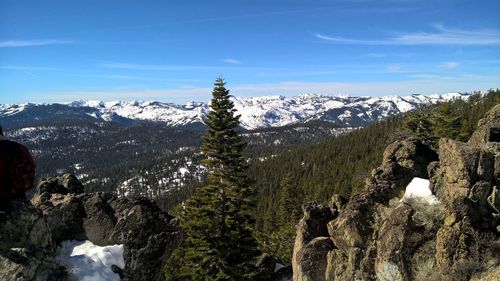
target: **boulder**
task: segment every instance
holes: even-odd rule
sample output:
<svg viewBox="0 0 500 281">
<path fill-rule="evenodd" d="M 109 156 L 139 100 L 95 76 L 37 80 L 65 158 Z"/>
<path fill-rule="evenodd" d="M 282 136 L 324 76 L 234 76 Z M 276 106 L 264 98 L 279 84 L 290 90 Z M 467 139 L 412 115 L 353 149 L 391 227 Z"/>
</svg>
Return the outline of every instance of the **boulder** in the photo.
<svg viewBox="0 0 500 281">
<path fill-rule="evenodd" d="M 386 276 L 390 275 L 396 277 L 392 280 L 398 280 L 402 281 L 406 280 L 410 280 L 409 262 L 410 258 L 408 240 L 407 238 L 412 231 L 412 220 L 413 210 L 408 204 L 400 204 L 382 224 L 378 234 L 376 245 L 377 245 L 377 254 L 375 262 L 375 272 L 378 278 L 382 280 L 387 279 Z"/>
<path fill-rule="evenodd" d="M 428 146 L 417 139 L 411 138 L 400 141 L 397 141 L 388 145 L 384 152 L 383 157 L 382 166 L 387 166 L 396 163 L 400 168 L 398 171 L 398 178 L 405 176 L 405 172 L 408 173 L 408 177 L 412 178 L 414 177 L 427 178 L 427 167 L 429 163 L 438 159 L 437 153 Z"/>
<path fill-rule="evenodd" d="M 442 179 L 439 190 L 438 197 L 442 198 L 445 203 L 450 206 L 457 201 L 467 197 L 473 185 L 477 179 L 477 170 L 479 162 L 479 158 L 480 154 L 479 150 L 469 147 L 467 144 L 449 139 L 440 139 L 439 144 L 440 170 Z"/>
<path fill-rule="evenodd" d="M 125 245 L 124 256 L 126 266 L 125 271 L 126 280 L 164 280 L 162 269 L 163 263 L 178 246 L 181 242 L 182 236 L 178 226 L 177 220 L 159 209 L 155 203 L 146 198 L 130 199 L 132 198 L 118 198 L 110 203 L 115 215 L 117 222 L 110 235 L 110 241 Z"/>
<path fill-rule="evenodd" d="M 26 200 L 16 200 L 8 202 L 2 202 L 0 213 L 0 280 L 20 280 L 31 281 L 54 280 L 65 280 L 66 276 L 65 272 L 58 267 L 54 262 L 52 258 L 55 253 L 55 248 L 51 236 L 50 229 L 41 211 L 37 209 Z"/>
<path fill-rule="evenodd" d="M 482 149 L 486 143 L 491 142 L 500 142 L 500 103 L 492 109 L 486 113 L 484 117 L 478 123 L 478 129 L 473 133 L 468 142 L 471 147 L 478 149 Z"/>
<path fill-rule="evenodd" d="M 456 269 L 455 264 L 459 261 L 465 261 L 472 257 L 470 249 L 473 244 L 478 242 L 474 240 L 474 233 L 470 223 L 466 217 L 464 220 L 459 221 L 451 226 L 445 226 L 440 229 L 439 230 L 436 236 L 436 254 L 435 258 L 438 271 L 443 275 L 450 275 L 452 270 Z"/>
<path fill-rule="evenodd" d="M 82 203 L 82 196 L 78 196 L 73 194 L 62 195 L 62 194 L 50 194 L 46 192 L 40 196 L 33 199 L 34 205 L 42 211 L 52 236 L 52 240 L 56 245 L 65 240 L 86 240 L 87 238 L 83 225 L 84 220 L 86 216 L 85 210 Z"/>
<path fill-rule="evenodd" d="M 110 238 L 113 229 L 117 222 L 117 218 L 115 216 L 115 211 L 110 203 L 117 198 L 108 193 L 99 192 L 87 195 L 83 197 L 83 205 L 85 213 L 83 224 L 84 231 L 88 240 L 92 241 L 94 244 L 102 246 L 116 243 L 115 239 Z"/>
<path fill-rule="evenodd" d="M 329 237 L 316 237 L 299 250 L 296 257 L 296 262 L 293 268 L 293 280 L 300 281 L 318 281 L 325 280 L 327 268 L 327 256 L 330 251 L 334 249 L 334 246 Z"/>
<path fill-rule="evenodd" d="M 15 248 L 1 254 L 0 255 L 0 280 L 7 281 L 44 281 L 48 280 L 55 281 L 67 281 L 68 277 L 66 269 L 56 264 L 48 253 L 32 247 L 27 248 Z"/>
<path fill-rule="evenodd" d="M 158 208 L 155 203 L 146 198 L 118 198 L 112 194 L 101 192 L 84 194 L 79 192 L 73 176 L 64 175 L 59 177 L 43 179 L 39 185 L 44 191 L 38 190 L 35 196 L 32 200 L 33 204 L 41 210 L 47 222 L 48 232 L 52 233 L 52 240 L 48 234 L 50 242 L 57 244 L 65 240 L 88 240 L 97 245 L 102 246 L 116 244 L 124 244 L 124 251 L 125 269 L 121 272 L 124 280 L 163 280 L 162 264 L 179 244 L 182 236 L 176 220 Z"/>
<path fill-rule="evenodd" d="M 41 194 L 45 192 L 52 194 L 56 193 L 61 194 L 66 194 L 71 193 L 76 194 L 80 194 L 84 192 L 84 187 L 73 174 L 66 173 L 55 177 L 50 177 L 44 178 L 40 181 L 37 187 L 37 194 Z"/>
<path fill-rule="evenodd" d="M 315 203 L 311 203 L 303 206 L 304 215 L 297 225 L 296 230 L 296 235 L 293 252 L 292 261 L 294 280 L 299 280 L 300 276 L 299 265 L 302 261 L 303 255 L 299 255 L 307 244 L 314 239 L 318 237 L 324 237 L 328 236 L 327 223 L 335 218 L 337 210 L 325 205 L 319 205 Z"/>
<path fill-rule="evenodd" d="M 37 209 L 27 201 L 23 200 L 14 200 L 9 202 L 4 202 L 0 210 L 0 252 L 3 252 L 12 248 L 26 248 L 34 245 L 38 248 L 51 251 L 55 250 L 52 242 L 50 230 L 44 217 L 41 211 Z"/>
</svg>

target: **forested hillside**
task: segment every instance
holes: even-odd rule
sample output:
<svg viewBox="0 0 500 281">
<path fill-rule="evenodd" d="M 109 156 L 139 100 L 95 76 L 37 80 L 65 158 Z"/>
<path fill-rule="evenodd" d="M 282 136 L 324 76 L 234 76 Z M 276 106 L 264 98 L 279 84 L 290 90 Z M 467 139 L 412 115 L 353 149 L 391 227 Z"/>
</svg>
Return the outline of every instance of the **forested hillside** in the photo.
<svg viewBox="0 0 500 281">
<path fill-rule="evenodd" d="M 255 185 L 258 192 L 256 232 L 264 249 L 278 256 L 285 262 L 290 261 L 293 242 L 294 226 L 301 215 L 301 205 L 312 200 L 326 204 L 335 193 L 346 197 L 350 197 L 361 189 L 366 178 L 374 167 L 380 163 L 383 151 L 389 142 L 407 136 L 412 135 L 432 144 L 439 137 L 446 137 L 466 141 L 477 126 L 478 121 L 486 111 L 500 102 L 500 90 L 491 90 L 486 95 L 475 94 L 466 101 L 460 99 L 423 107 L 406 115 L 391 118 L 317 144 L 305 145 L 268 157 L 266 161 L 253 160 L 250 166 L 251 177 L 255 179 Z"/>
</svg>

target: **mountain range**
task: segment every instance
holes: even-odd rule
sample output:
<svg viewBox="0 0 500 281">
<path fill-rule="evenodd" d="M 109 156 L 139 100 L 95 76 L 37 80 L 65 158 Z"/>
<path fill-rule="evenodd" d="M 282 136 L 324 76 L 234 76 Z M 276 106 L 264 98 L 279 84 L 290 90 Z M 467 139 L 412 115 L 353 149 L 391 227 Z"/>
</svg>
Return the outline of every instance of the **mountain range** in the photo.
<svg viewBox="0 0 500 281">
<path fill-rule="evenodd" d="M 414 109 L 421 104 L 441 102 L 453 99 L 466 97 L 470 94 L 456 93 L 444 94 L 372 97 L 332 96 L 313 94 L 306 94 L 292 97 L 274 96 L 253 97 L 249 98 L 233 97 L 233 101 L 238 114 L 241 115 L 240 121 L 243 128 L 249 130 L 279 127 L 316 121 L 324 121 L 333 123 L 340 127 L 357 127 Z M 40 104 L 33 103 L 15 104 L 0 104 L 0 114 L 1 122 L 4 127 L 20 128 L 38 123 L 45 124 L 64 122 L 69 122 L 73 120 L 84 121 L 97 121 L 116 122 L 122 124 L 135 124 L 146 121 L 160 122 L 173 127 L 179 127 L 203 124 L 203 116 L 209 109 L 209 102 L 189 102 L 183 105 L 153 101 L 115 101 L 111 102 L 97 101 L 85 101 L 81 100 L 68 103 Z"/>
</svg>

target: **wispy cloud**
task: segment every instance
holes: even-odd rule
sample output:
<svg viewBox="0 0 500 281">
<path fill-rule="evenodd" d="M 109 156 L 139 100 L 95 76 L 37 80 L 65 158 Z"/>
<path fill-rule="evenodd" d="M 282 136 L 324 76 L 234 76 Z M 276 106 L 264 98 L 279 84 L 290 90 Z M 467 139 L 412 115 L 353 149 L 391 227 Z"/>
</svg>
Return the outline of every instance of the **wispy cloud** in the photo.
<svg viewBox="0 0 500 281">
<path fill-rule="evenodd" d="M 161 65 L 139 64 L 127 63 L 111 62 L 99 63 L 101 67 L 113 69 L 141 70 L 152 71 L 196 71 L 213 70 L 220 69 L 220 67 L 208 66 L 202 66 L 170 65 Z"/>
<path fill-rule="evenodd" d="M 57 70 L 56 68 L 46 67 L 27 66 L 23 66 L 7 65 L 0 65 L 0 69 L 13 70 L 26 70 L 30 71 L 35 70 L 35 71 L 44 70 Z"/>
<path fill-rule="evenodd" d="M 500 30 L 485 29 L 479 30 L 469 30 L 449 28 L 443 26 L 443 25 L 438 24 L 434 25 L 435 31 L 433 32 L 414 32 L 401 34 L 388 38 L 374 40 L 368 39 L 359 39 L 347 38 L 339 36 L 330 36 L 317 33 L 313 35 L 319 39 L 326 41 L 342 44 L 375 45 L 500 45 Z"/>
<path fill-rule="evenodd" d="M 25 70 L 22 72 L 32 77 L 39 78 L 40 78 L 40 76 L 29 71 Z"/>
<path fill-rule="evenodd" d="M 290 81 L 271 83 L 241 84 L 228 85 L 231 93 L 237 97 L 271 95 L 283 95 L 292 96 L 307 93 L 313 93 L 333 95 L 342 94 L 347 94 L 358 96 L 405 95 L 417 93 L 424 94 L 454 92 L 466 92 L 500 87 L 500 78 L 493 76 L 464 75 L 448 76 L 421 73 L 412 75 L 408 81 L 364 82 L 343 83 L 339 82 L 316 82 Z M 30 101 L 71 101 L 79 99 L 122 100 L 154 100 L 172 102 L 184 102 L 188 100 L 205 101 L 209 100 L 212 87 L 178 87 L 163 89 L 117 89 L 98 91 L 68 91 L 44 93 L 35 93 L 28 97 Z"/>
<path fill-rule="evenodd" d="M 388 72 L 399 72 L 401 70 L 401 66 L 400 65 L 396 65 L 393 64 L 389 65 L 388 65 L 386 69 L 387 69 Z"/>
<path fill-rule="evenodd" d="M 440 67 L 446 69 L 450 70 L 458 68 L 460 64 L 457 62 L 449 61 L 447 62 L 442 62 L 440 65 Z"/>
<path fill-rule="evenodd" d="M 363 57 L 372 58 L 382 58 L 387 57 L 387 54 L 379 53 L 370 53 L 363 55 Z"/>
<path fill-rule="evenodd" d="M 237 65 L 241 64 L 241 61 L 234 59 L 231 58 L 227 58 L 222 61 L 229 64 L 239 64 Z"/>
<path fill-rule="evenodd" d="M 443 76 L 435 76 L 417 77 L 406 81 L 384 82 L 366 82 L 352 83 L 330 82 L 319 83 L 295 81 L 265 84 L 241 85 L 230 88 L 232 93 L 237 96 L 279 95 L 297 95 L 303 93 L 316 93 L 333 95 L 342 94 L 348 94 L 358 96 L 402 95 L 407 95 L 417 93 L 424 94 L 454 92 L 463 92 L 500 87 L 500 78 L 492 76 L 479 76 L 462 75 L 458 76 L 449 76 L 444 79 Z"/>
<path fill-rule="evenodd" d="M 184 100 L 190 100 L 203 101 L 207 100 L 212 90 L 211 88 L 197 88 L 192 87 L 188 88 L 162 89 L 155 90 L 147 89 L 128 90 L 90 91 L 66 91 L 46 93 L 37 93 L 31 94 L 28 98 L 33 101 L 42 101 L 65 102 L 81 99 L 88 100 L 103 100 L 107 101 L 114 100 L 161 100 L 165 101 Z"/>
<path fill-rule="evenodd" d="M 75 42 L 70 40 L 52 39 L 44 39 L 42 40 L 1 40 L 0 43 L 0 48 L 5 48 L 24 47 L 41 46 L 50 45 L 71 44 Z"/>
</svg>

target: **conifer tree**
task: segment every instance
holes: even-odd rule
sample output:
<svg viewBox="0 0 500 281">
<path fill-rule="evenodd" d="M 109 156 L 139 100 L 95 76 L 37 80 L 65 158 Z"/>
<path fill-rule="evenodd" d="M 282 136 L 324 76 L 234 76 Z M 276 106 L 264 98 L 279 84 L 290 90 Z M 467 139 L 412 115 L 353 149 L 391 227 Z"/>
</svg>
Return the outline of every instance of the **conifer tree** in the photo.
<svg viewBox="0 0 500 281">
<path fill-rule="evenodd" d="M 246 173 L 246 160 L 242 153 L 245 144 L 237 129 L 239 125 L 239 116 L 235 115 L 235 110 L 223 78 L 216 79 L 210 111 L 204 119 L 208 129 L 203 138 L 202 151 L 205 158 L 203 163 L 209 172 L 206 185 L 198 189 L 193 197 L 187 201 L 181 225 L 186 237 L 182 250 L 183 258 L 180 280 L 253 280 L 257 272 L 255 265 L 255 260 L 259 252 L 253 233 L 254 220 L 251 214 L 255 204 L 255 196 Z"/>
</svg>

